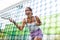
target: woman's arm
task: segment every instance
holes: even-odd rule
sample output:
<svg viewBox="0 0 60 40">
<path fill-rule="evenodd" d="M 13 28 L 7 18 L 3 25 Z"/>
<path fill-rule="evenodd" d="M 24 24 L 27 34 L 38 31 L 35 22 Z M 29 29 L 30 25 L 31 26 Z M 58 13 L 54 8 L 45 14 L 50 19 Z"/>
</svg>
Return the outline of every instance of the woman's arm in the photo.
<svg viewBox="0 0 60 40">
<path fill-rule="evenodd" d="M 24 30 L 23 29 L 26 23 L 25 18 L 22 22 L 22 25 L 17 24 L 14 20 L 10 19 L 9 18 L 10 22 L 15 23 L 13 24 L 17 26 L 16 27 L 20 30 Z"/>
<path fill-rule="evenodd" d="M 39 26 L 42 24 L 38 16 L 34 16 L 36 17 L 36 25 Z"/>
</svg>

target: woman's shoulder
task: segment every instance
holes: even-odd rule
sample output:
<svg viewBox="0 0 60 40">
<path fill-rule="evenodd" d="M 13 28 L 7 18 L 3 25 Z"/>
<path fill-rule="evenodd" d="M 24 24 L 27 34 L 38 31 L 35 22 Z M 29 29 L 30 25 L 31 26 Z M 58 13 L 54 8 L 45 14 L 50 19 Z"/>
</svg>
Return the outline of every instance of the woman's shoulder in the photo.
<svg viewBox="0 0 60 40">
<path fill-rule="evenodd" d="M 40 18 L 38 16 L 34 16 L 36 18 Z"/>
</svg>

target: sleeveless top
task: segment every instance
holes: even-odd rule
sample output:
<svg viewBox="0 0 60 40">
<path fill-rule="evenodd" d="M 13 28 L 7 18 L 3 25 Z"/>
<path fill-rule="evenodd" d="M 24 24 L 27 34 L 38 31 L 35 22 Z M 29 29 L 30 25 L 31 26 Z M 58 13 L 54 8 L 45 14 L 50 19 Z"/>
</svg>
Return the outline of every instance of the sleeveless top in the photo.
<svg viewBox="0 0 60 40">
<path fill-rule="evenodd" d="M 36 25 L 36 21 L 31 23 L 27 23 L 26 22 L 26 27 L 28 27 L 29 31 L 32 32 L 40 28 L 39 27 L 39 26 Z M 35 16 L 34 15 L 34 20 L 36 20 Z M 27 18 L 26 21 L 27 22 Z"/>
</svg>

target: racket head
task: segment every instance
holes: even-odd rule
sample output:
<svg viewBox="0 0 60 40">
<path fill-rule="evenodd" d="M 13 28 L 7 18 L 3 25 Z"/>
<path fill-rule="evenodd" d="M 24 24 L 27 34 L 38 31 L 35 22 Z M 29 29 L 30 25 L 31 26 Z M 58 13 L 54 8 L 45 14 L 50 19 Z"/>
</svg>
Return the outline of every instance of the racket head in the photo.
<svg viewBox="0 0 60 40">
<path fill-rule="evenodd" d="M 11 18 L 1 17 L 3 19 L 9 20 Z"/>
</svg>

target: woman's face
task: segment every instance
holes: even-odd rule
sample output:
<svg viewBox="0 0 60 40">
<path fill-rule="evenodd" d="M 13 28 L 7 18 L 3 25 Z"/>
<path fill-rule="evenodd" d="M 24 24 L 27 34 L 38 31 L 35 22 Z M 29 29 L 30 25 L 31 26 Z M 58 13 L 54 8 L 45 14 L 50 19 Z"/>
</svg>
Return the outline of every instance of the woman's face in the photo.
<svg viewBox="0 0 60 40">
<path fill-rule="evenodd" d="M 28 8 L 25 9 L 25 14 L 28 16 L 32 14 L 32 11 Z"/>
</svg>

